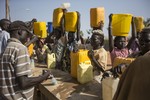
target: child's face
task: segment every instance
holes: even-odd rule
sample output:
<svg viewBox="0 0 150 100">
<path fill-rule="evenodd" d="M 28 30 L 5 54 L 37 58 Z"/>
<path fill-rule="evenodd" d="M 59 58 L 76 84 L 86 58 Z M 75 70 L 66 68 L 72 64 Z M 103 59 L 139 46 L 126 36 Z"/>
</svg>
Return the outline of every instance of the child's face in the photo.
<svg viewBox="0 0 150 100">
<path fill-rule="evenodd" d="M 125 37 L 120 37 L 116 42 L 115 44 L 118 49 L 122 49 L 126 47 L 126 41 Z"/>
<path fill-rule="evenodd" d="M 141 49 L 142 52 L 145 53 L 149 51 L 150 49 L 150 33 L 146 33 L 148 34 L 142 34 L 139 40 L 140 45 Z"/>
<path fill-rule="evenodd" d="M 101 41 L 102 41 L 99 35 L 93 35 L 91 38 L 91 44 L 93 47 L 100 46 L 101 45 Z"/>
</svg>

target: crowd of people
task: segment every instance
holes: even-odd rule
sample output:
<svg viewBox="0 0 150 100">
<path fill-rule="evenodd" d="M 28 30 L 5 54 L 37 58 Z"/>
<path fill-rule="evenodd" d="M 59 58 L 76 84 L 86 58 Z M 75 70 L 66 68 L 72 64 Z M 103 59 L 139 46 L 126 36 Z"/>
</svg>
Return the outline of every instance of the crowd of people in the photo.
<svg viewBox="0 0 150 100">
<path fill-rule="evenodd" d="M 50 74 L 50 71 L 42 71 L 45 72 L 37 77 L 33 77 L 31 69 L 30 60 L 36 58 L 38 63 L 42 63 L 47 64 L 47 54 L 55 53 L 56 59 L 56 64 L 55 68 L 70 73 L 71 64 L 71 60 L 70 56 L 71 52 L 78 52 L 79 49 L 85 49 L 87 43 L 90 43 L 91 47 L 88 52 L 88 55 L 94 68 L 94 70 L 98 71 L 99 75 L 106 72 L 107 66 L 107 61 L 108 57 L 107 52 L 104 47 L 104 37 L 103 28 L 104 24 L 102 21 L 98 27 L 94 27 L 91 34 L 92 34 L 86 43 L 85 41 L 82 36 L 77 33 L 71 32 L 66 33 L 60 28 L 55 28 L 51 34 L 46 38 L 39 38 L 35 35 L 32 27 L 33 23 L 37 21 L 36 19 L 32 20 L 31 23 L 26 23 L 22 21 L 16 21 L 12 22 L 7 19 L 1 19 L 0 22 L 0 100 L 19 100 L 17 99 L 24 100 L 32 100 L 33 96 L 34 86 L 40 83 L 49 78 Z M 109 39 L 109 52 L 111 56 L 111 61 L 113 64 L 115 57 L 131 57 L 137 59 L 127 67 L 120 80 L 117 91 L 113 99 L 114 100 L 137 100 L 146 99 L 150 98 L 149 94 L 148 94 L 150 90 L 148 86 L 150 82 L 149 76 L 149 72 L 150 44 L 150 27 L 144 27 L 141 32 L 136 32 L 136 29 L 134 21 L 134 17 L 132 17 L 132 23 L 131 21 L 132 29 L 132 35 L 127 44 L 127 37 L 123 36 L 116 36 L 113 40 L 111 23 L 112 21 L 112 14 L 110 14 L 109 19 L 108 33 Z M 34 53 L 30 56 L 27 47 L 33 43 L 34 45 Z M 115 71 L 115 73 L 122 67 L 118 66 L 114 69 L 109 71 Z"/>
</svg>

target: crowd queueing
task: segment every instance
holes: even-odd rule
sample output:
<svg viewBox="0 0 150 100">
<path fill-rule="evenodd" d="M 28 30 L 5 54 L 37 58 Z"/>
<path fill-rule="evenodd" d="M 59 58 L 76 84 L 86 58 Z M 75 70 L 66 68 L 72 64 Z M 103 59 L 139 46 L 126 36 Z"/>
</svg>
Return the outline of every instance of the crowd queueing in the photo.
<svg viewBox="0 0 150 100">
<path fill-rule="evenodd" d="M 37 63 L 47 64 L 47 54 L 55 53 L 56 59 L 55 69 L 58 69 L 70 73 L 71 65 L 71 52 L 78 52 L 79 49 L 88 49 L 88 56 L 94 69 L 92 69 L 98 73 L 97 75 L 101 75 L 103 74 L 108 75 L 107 71 L 111 71 L 111 72 L 116 74 L 120 72 L 122 67 L 124 64 L 117 66 L 114 68 L 107 69 L 107 61 L 108 57 L 107 52 L 104 47 L 104 36 L 103 29 L 104 23 L 100 21 L 99 27 L 94 27 L 92 31 L 91 36 L 87 41 L 77 32 L 71 32 L 65 33 L 61 27 L 55 28 L 49 36 L 45 38 L 39 38 L 34 34 L 33 27 L 33 23 L 38 21 L 34 19 L 30 22 L 26 23 L 22 21 L 16 21 L 12 22 L 6 19 L 1 19 L 0 22 L 0 100 L 32 100 L 33 96 L 34 86 L 39 84 L 45 80 L 47 80 L 51 74 L 50 71 L 43 71 L 43 73 L 37 77 L 33 77 L 31 69 L 31 59 L 36 59 Z M 109 51 L 111 58 L 112 65 L 116 57 L 126 57 L 137 58 L 134 62 L 128 65 L 125 65 L 126 69 L 121 78 L 115 95 L 113 100 L 145 100 L 150 98 L 149 93 L 150 90 L 149 85 L 150 83 L 149 76 L 150 42 L 150 27 L 144 27 L 141 32 L 136 32 L 134 20 L 134 17 L 132 17 L 131 26 L 132 24 L 132 32 L 131 30 L 132 35 L 128 42 L 127 37 L 123 36 L 117 36 L 113 38 L 112 33 L 112 29 L 111 25 L 112 19 L 112 14 L 110 14 L 109 19 L 108 33 L 109 45 Z M 32 44 L 34 44 L 34 53 L 30 54 L 29 55 L 28 48 Z M 90 48 L 86 47 L 90 42 Z"/>
</svg>

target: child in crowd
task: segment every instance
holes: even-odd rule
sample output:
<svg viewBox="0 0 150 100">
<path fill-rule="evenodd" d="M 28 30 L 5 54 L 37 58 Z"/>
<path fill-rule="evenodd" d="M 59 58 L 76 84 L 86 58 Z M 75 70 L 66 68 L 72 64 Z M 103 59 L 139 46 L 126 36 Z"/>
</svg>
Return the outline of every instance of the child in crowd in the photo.
<svg viewBox="0 0 150 100">
<path fill-rule="evenodd" d="M 78 45 L 75 37 L 75 33 L 73 32 L 69 32 L 68 35 L 68 39 L 65 51 L 64 59 L 65 57 L 64 63 L 65 65 L 64 66 L 67 71 L 70 72 L 71 65 L 71 61 L 70 54 L 72 52 L 77 52 L 79 48 L 78 49 Z"/>
<path fill-rule="evenodd" d="M 61 28 L 57 28 L 53 30 L 55 31 L 54 32 L 52 36 L 54 39 L 54 45 L 52 49 L 52 52 L 55 53 L 56 59 L 56 64 L 55 68 L 58 69 L 63 70 L 63 65 L 62 67 L 63 63 L 63 59 L 62 59 L 64 55 L 64 51 L 66 46 L 66 38 L 64 34 L 63 33 L 62 29 Z"/>
<path fill-rule="evenodd" d="M 139 37 L 138 42 L 139 40 L 140 51 L 136 52 L 134 52 L 130 55 L 127 57 L 132 58 L 138 58 L 140 56 L 146 55 L 150 55 L 150 27 L 145 27 L 147 28 L 143 28 L 141 32 L 138 34 L 140 34 Z M 121 64 L 119 65 L 113 69 L 114 73 L 122 73 L 122 71 L 121 70 L 125 68 L 123 67 L 127 67 L 129 66 L 125 64 Z"/>
<path fill-rule="evenodd" d="M 136 57 L 136 60 L 129 65 L 126 70 L 123 74 L 119 83 L 118 86 L 117 90 L 114 96 L 113 100 L 134 100 L 146 100 L 150 98 L 149 91 L 149 81 L 150 83 L 149 77 L 150 75 L 149 70 L 150 66 L 149 68 L 150 60 L 149 62 L 150 56 L 149 57 L 150 53 L 150 27 L 146 27 L 145 29 L 144 27 L 140 34 L 139 42 L 141 50 L 140 52 L 136 53 L 137 54 L 133 57 Z"/>
<path fill-rule="evenodd" d="M 37 58 L 38 62 L 41 63 L 46 63 L 47 59 L 47 54 L 50 53 L 51 53 L 51 52 L 47 46 L 45 44 L 45 39 L 41 38 L 39 38 L 36 42 L 36 44 L 34 48 Z"/>
<path fill-rule="evenodd" d="M 112 18 L 112 14 L 110 14 L 109 19 L 109 28 L 108 29 L 109 33 L 108 31 L 109 41 L 109 49 L 111 56 L 112 63 L 113 63 L 115 58 L 118 57 L 128 57 L 133 51 L 132 52 L 130 43 L 135 40 L 135 37 L 133 37 L 130 39 L 128 45 L 126 42 L 126 37 L 124 36 L 117 36 L 114 38 L 114 42 L 113 39 L 111 28 Z M 133 20 L 132 18 L 132 20 L 132 27 L 134 23 Z M 132 30 L 134 30 L 133 28 Z"/>
<path fill-rule="evenodd" d="M 99 71 L 98 72 L 100 76 L 100 71 L 104 72 L 105 69 L 106 71 L 107 63 L 107 53 L 105 49 L 103 48 L 104 42 L 104 35 L 102 31 L 100 30 L 93 30 L 92 34 L 93 33 L 91 37 L 91 45 L 93 48 L 93 50 L 89 50 L 88 55 L 94 68 L 94 69 L 98 69 L 93 72 L 96 74 L 98 74 L 95 72 Z"/>
</svg>

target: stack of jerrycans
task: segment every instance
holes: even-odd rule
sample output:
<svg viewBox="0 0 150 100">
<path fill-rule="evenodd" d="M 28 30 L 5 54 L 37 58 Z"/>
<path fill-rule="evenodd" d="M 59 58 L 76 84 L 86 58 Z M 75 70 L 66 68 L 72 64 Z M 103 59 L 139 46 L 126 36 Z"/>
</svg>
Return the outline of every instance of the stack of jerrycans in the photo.
<svg viewBox="0 0 150 100">
<path fill-rule="evenodd" d="M 78 82 L 80 82 L 82 84 L 86 83 L 92 80 L 93 80 L 93 66 L 91 64 L 90 60 L 88 56 L 88 50 L 84 50 L 83 49 L 79 50 L 79 51 L 75 53 L 71 52 L 71 76 L 75 78 L 77 78 Z"/>
</svg>

